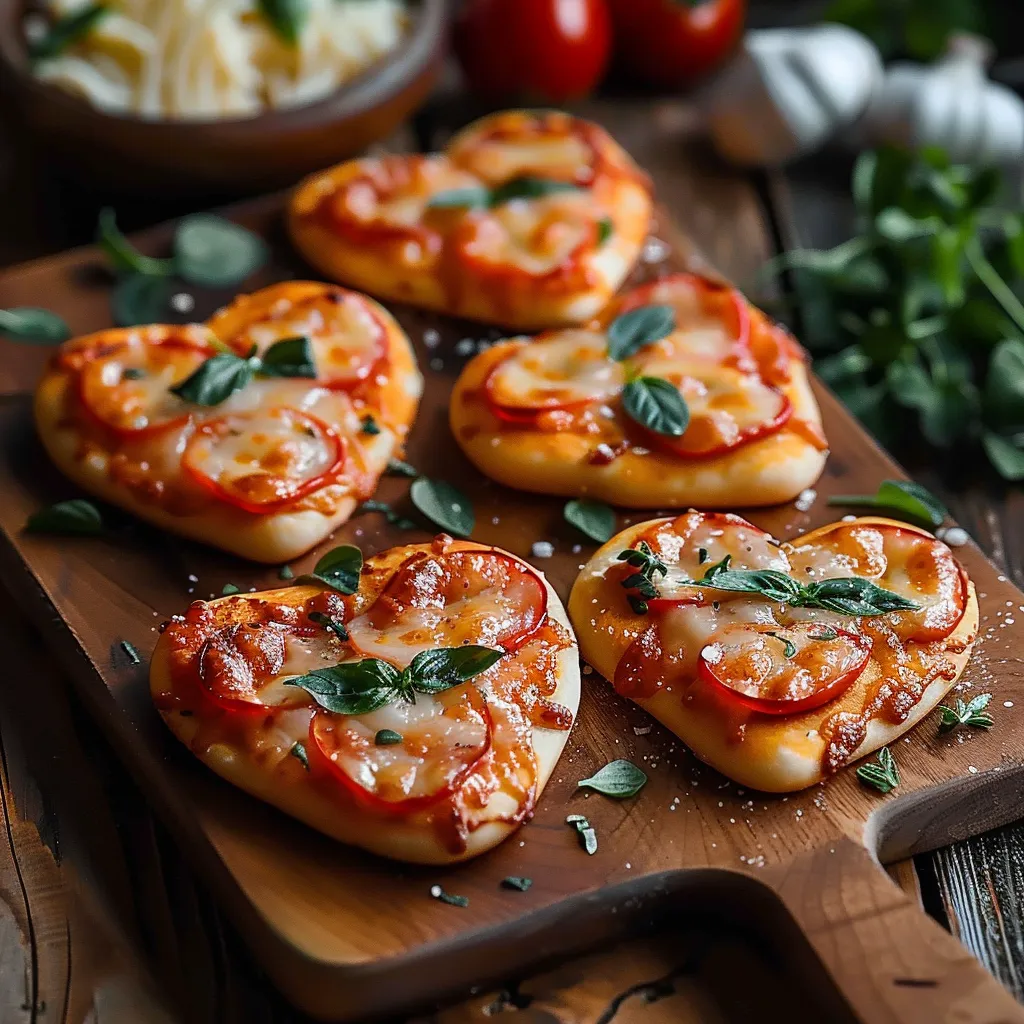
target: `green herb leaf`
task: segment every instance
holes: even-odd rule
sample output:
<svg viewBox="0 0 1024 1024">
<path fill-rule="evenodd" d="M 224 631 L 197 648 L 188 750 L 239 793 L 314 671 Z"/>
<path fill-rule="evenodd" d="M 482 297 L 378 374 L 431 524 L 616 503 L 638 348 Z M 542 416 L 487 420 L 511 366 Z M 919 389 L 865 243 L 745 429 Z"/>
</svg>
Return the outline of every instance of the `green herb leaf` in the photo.
<svg viewBox="0 0 1024 1024">
<path fill-rule="evenodd" d="M 636 795 L 647 782 L 647 776 L 642 770 L 630 761 L 625 759 L 616 759 L 606 765 L 591 777 L 579 781 L 576 786 L 592 789 L 603 795 L 620 799 L 628 798 Z"/>
<path fill-rule="evenodd" d="M 954 707 L 939 705 L 941 713 L 940 732 L 948 731 L 962 725 L 971 726 L 986 729 L 993 728 L 994 720 L 986 710 L 992 700 L 992 693 L 983 693 L 976 695 L 966 702 L 957 697 Z"/>
<path fill-rule="evenodd" d="M 477 645 L 466 645 L 458 647 L 440 648 L 422 651 L 413 658 L 408 670 L 409 681 L 415 690 L 427 694 L 438 693 L 465 682 L 488 669 L 504 656 L 504 651 Z"/>
<path fill-rule="evenodd" d="M 171 293 L 171 283 L 165 278 L 135 274 L 131 274 L 121 278 L 115 285 L 110 297 L 111 317 L 117 327 L 128 327 L 161 322 L 165 320 Z"/>
<path fill-rule="evenodd" d="M 175 268 L 181 277 L 192 284 L 218 288 L 238 285 L 269 260 L 269 248 L 260 237 L 230 221 L 212 214 L 195 214 L 179 220 L 174 237 Z M 304 18 L 307 7 L 306 0 L 260 0 L 261 10 L 287 40 L 280 27 L 290 20 L 293 25 Z M 281 16 L 279 22 L 269 12 L 272 8 Z"/>
<path fill-rule="evenodd" d="M 773 637 L 783 644 L 784 648 L 783 652 L 786 659 L 794 658 L 797 652 L 795 645 L 787 638 L 774 631 L 765 631 L 765 635 Z"/>
<path fill-rule="evenodd" d="M 841 505 L 882 509 L 897 512 L 914 520 L 924 521 L 935 527 L 941 526 L 948 514 L 946 507 L 924 487 L 911 481 L 895 480 L 885 480 L 880 485 L 875 495 L 842 495 L 831 497 L 828 501 L 828 505 Z"/>
<path fill-rule="evenodd" d="M 580 191 L 580 186 L 567 182 L 526 175 L 515 178 L 492 190 L 489 203 L 492 207 L 511 201 L 521 199 L 536 199 L 559 193 Z"/>
<path fill-rule="evenodd" d="M 435 885 L 431 887 L 430 893 L 432 897 L 446 904 L 463 908 L 469 906 L 469 898 L 465 896 L 446 893 L 440 885 Z"/>
<path fill-rule="evenodd" d="M 838 634 L 834 628 L 826 626 L 822 626 L 819 633 L 812 634 L 808 634 L 809 639 L 824 641 L 837 640 Z"/>
<path fill-rule="evenodd" d="M 392 508 L 388 503 L 375 500 L 367 500 L 357 507 L 354 514 L 372 513 L 376 512 L 384 515 L 388 524 L 393 525 L 400 529 L 417 529 L 417 524 L 406 518 Z"/>
<path fill-rule="evenodd" d="M 278 578 L 286 581 L 293 580 L 295 575 L 293 569 L 288 565 L 283 565 L 278 572 Z"/>
<path fill-rule="evenodd" d="M 71 335 L 71 331 L 63 319 L 48 310 L 35 307 L 16 307 L 7 309 L 0 309 L 0 334 L 15 341 L 46 344 L 58 344 L 68 339 Z"/>
<path fill-rule="evenodd" d="M 571 814 L 565 819 L 567 824 L 571 825 L 577 832 L 580 844 L 589 855 L 596 853 L 598 847 L 597 834 L 585 816 L 577 814 Z"/>
<path fill-rule="evenodd" d="M 501 888 L 523 892 L 527 891 L 531 887 L 533 883 L 532 879 L 528 877 L 514 876 L 508 876 L 501 880 Z"/>
<path fill-rule="evenodd" d="M 70 499 L 55 504 L 34 513 L 28 518 L 25 529 L 29 532 L 73 536 L 90 536 L 99 535 L 103 529 L 102 519 L 97 507 L 85 499 Z"/>
<path fill-rule="evenodd" d="M 289 753 L 301 763 L 307 772 L 310 770 L 309 760 L 305 746 L 302 742 L 296 741 L 290 749 Z"/>
<path fill-rule="evenodd" d="M 358 590 L 363 561 L 361 550 L 353 545 L 340 545 L 327 553 L 315 564 L 312 577 L 343 594 L 353 594 Z"/>
<path fill-rule="evenodd" d="M 381 729 L 376 732 L 374 739 L 375 746 L 383 746 L 396 745 L 402 742 L 403 738 L 401 734 L 393 730 L 387 729 Z"/>
<path fill-rule="evenodd" d="M 317 670 L 305 675 L 285 680 L 285 685 L 301 687 L 311 694 L 319 705 L 335 713 L 350 715 L 367 714 L 402 699 L 401 674 L 390 663 L 370 658 Z"/>
<path fill-rule="evenodd" d="M 209 407 L 216 406 L 238 391 L 244 389 L 252 380 L 259 364 L 255 354 L 246 359 L 230 352 L 221 352 L 205 360 L 192 374 L 179 384 L 171 388 L 171 392 L 192 403 Z"/>
<path fill-rule="evenodd" d="M 409 463 L 397 458 L 393 458 L 388 461 L 386 469 L 386 473 L 390 475 L 410 478 L 414 478 L 419 475 L 418 471 Z"/>
<path fill-rule="evenodd" d="M 675 313 L 672 307 L 667 305 L 646 305 L 622 314 L 612 321 L 607 331 L 609 357 L 619 361 L 629 358 L 646 345 L 665 338 L 675 330 Z"/>
<path fill-rule="evenodd" d="M 818 607 L 850 616 L 869 617 L 900 610 L 917 610 L 919 606 L 903 596 L 879 587 L 868 580 L 856 577 L 820 580 L 803 588 L 795 603 L 804 607 Z"/>
<path fill-rule="evenodd" d="M 221 596 L 231 596 L 241 592 L 241 588 L 233 583 L 227 583 L 222 587 Z"/>
<path fill-rule="evenodd" d="M 589 538 L 599 543 L 607 542 L 615 534 L 616 518 L 614 510 L 604 503 L 591 499 L 575 499 L 567 502 L 562 510 L 565 520 Z"/>
<path fill-rule="evenodd" d="M 491 189 L 481 186 L 448 190 L 437 193 L 428 201 L 427 208 L 445 209 L 456 208 L 484 208 L 489 205 L 491 197 Z"/>
<path fill-rule="evenodd" d="M 361 433 L 368 436 L 376 436 L 381 433 L 381 429 L 376 420 L 371 414 L 365 414 L 361 420 Z"/>
<path fill-rule="evenodd" d="M 338 637 L 343 642 L 349 641 L 349 635 L 345 625 L 326 613 L 316 611 L 308 612 L 308 618 L 312 621 L 323 626 Z"/>
<path fill-rule="evenodd" d="M 467 537 L 472 533 L 475 523 L 475 517 L 471 502 L 458 488 L 444 481 L 436 480 L 421 476 L 414 481 L 410 489 L 410 498 L 417 509 L 430 521 L 453 536 Z"/>
<path fill-rule="evenodd" d="M 668 381 L 657 377 L 642 376 L 627 382 L 622 393 L 622 402 L 624 410 L 633 420 L 650 430 L 663 436 L 680 437 L 684 434 L 689 423 L 689 410 L 679 390 Z"/>
<path fill-rule="evenodd" d="M 137 650 L 133 644 L 126 640 L 120 642 L 120 646 L 128 658 L 131 664 L 136 665 L 141 663 L 141 659 Z"/>
<path fill-rule="evenodd" d="M 993 466 L 1004 479 L 1016 482 L 1024 479 L 1024 450 L 1013 441 L 1003 437 L 992 431 L 985 431 L 982 437 L 982 442 L 985 452 Z"/>
<path fill-rule="evenodd" d="M 104 4 L 93 3 L 72 11 L 51 24 L 46 35 L 28 45 L 29 55 L 34 60 L 42 60 L 60 55 L 69 47 L 89 34 L 109 11 Z"/>
<path fill-rule="evenodd" d="M 597 231 L 597 243 L 598 247 L 603 246 L 614 233 L 614 226 L 611 218 L 606 216 L 598 220 Z"/>
<path fill-rule="evenodd" d="M 107 257 L 113 268 L 118 272 L 160 277 L 174 273 L 176 262 L 172 259 L 158 259 L 141 254 L 118 229 L 114 211 L 108 206 L 100 210 L 97 233 L 97 244 Z"/>
<path fill-rule="evenodd" d="M 312 340 L 304 335 L 280 340 L 271 345 L 263 354 L 260 360 L 259 372 L 265 376 L 315 379 L 317 375 Z"/>
<path fill-rule="evenodd" d="M 898 767 L 893 756 L 887 747 L 882 747 L 878 752 L 876 762 L 867 762 L 859 766 L 856 771 L 856 776 L 861 782 L 874 788 L 885 794 L 890 792 L 900 784 L 900 777 Z"/>
</svg>

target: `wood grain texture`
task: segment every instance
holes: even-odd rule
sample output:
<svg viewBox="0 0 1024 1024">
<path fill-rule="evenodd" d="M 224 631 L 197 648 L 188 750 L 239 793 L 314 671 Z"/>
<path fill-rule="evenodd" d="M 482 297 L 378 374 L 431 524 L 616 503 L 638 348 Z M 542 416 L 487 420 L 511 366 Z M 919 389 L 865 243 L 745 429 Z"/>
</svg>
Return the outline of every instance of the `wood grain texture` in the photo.
<svg viewBox="0 0 1024 1024">
<path fill-rule="evenodd" d="M 60 542 L 20 534 L 25 516 L 40 504 L 70 492 L 41 462 L 20 392 L 38 367 L 38 352 L 6 345 L 7 396 L 0 411 L 7 577 L 38 622 L 50 625 L 57 606 L 68 628 L 52 627 L 53 646 L 135 775 L 175 829 L 175 834 L 279 985 L 314 1013 L 354 1018 L 464 991 L 469 978 L 483 984 L 652 922 L 705 913 L 771 936 L 839 1021 L 853 1009 L 862 1021 L 952 1019 L 970 993 L 976 1020 L 1021 1020 L 1013 1003 L 888 881 L 864 847 L 890 860 L 1020 815 L 1018 724 L 1010 713 L 996 732 L 961 745 L 924 725 L 897 752 L 905 782 L 899 795 L 884 799 L 859 787 L 849 771 L 820 790 L 781 799 L 746 793 L 702 766 L 657 725 L 644 735 L 644 713 L 616 699 L 607 685 L 592 676 L 577 730 L 535 817 L 519 836 L 475 863 L 442 872 L 385 865 L 331 843 L 221 784 L 175 746 L 148 705 L 143 668 L 128 664 L 118 642 L 127 638 L 145 655 L 153 646 L 155 624 L 188 602 L 189 573 L 199 576 L 196 595 L 215 593 L 228 580 L 243 587 L 271 585 L 276 575 L 119 519 L 109 539 Z M 483 481 L 443 444 L 446 390 L 460 365 L 458 340 L 481 335 L 471 324 L 441 324 L 441 346 L 425 351 L 422 332 L 437 321 L 412 311 L 398 311 L 432 374 L 409 458 L 424 471 L 454 479 L 472 493 L 480 525 L 477 537 L 528 557 L 534 539 L 554 540 L 557 556 L 540 564 L 564 596 L 583 558 L 560 520 L 560 503 L 510 492 Z M 1024 680 L 1013 650 L 1021 629 L 1006 621 L 1005 601 L 1023 599 L 972 548 L 963 552 L 992 627 L 968 679 L 1020 694 Z M 81 294 L 81 302 L 66 300 L 80 330 L 105 324 L 106 291 L 82 284 L 93 256 L 80 252 L 0 280 L 0 304 L 16 304 L 19 296 Z M 868 489 L 895 470 L 827 394 L 819 393 L 836 450 L 818 493 Z M 756 200 L 713 165 L 685 163 L 677 209 L 686 228 L 698 196 L 702 215 L 759 226 Z M 630 756 L 648 770 L 652 780 L 637 800 L 621 804 L 575 793 L 575 780 L 614 756 Z M 832 517 L 820 498 L 808 515 L 788 506 L 753 517 L 786 539 Z M 371 550 L 426 534 L 391 534 L 376 515 L 354 522 L 337 536 Z M 563 823 L 565 812 L 585 807 L 602 840 L 598 856 L 587 858 Z M 759 262 L 769 243 L 760 231 L 720 251 Z M 466 910 L 440 905 L 426 895 L 433 880 L 472 898 Z M 239 216 L 278 240 L 274 203 L 265 203 Z M 197 934 L 192 959 L 179 957 L 182 977 L 212 963 Z M 525 894 L 503 892 L 497 882 L 506 874 L 531 875 L 536 884 Z M 294 273 L 295 259 L 281 248 L 272 275 Z M 389 480 L 382 497 L 401 499 L 403 484 Z M 841 1003 L 828 977 L 841 982 L 850 1005 Z M 167 232 L 155 232 L 145 244 L 159 248 Z M 661 238 L 674 235 L 665 222 L 655 227 Z M 908 1000 L 904 988 L 929 991 Z"/>
</svg>

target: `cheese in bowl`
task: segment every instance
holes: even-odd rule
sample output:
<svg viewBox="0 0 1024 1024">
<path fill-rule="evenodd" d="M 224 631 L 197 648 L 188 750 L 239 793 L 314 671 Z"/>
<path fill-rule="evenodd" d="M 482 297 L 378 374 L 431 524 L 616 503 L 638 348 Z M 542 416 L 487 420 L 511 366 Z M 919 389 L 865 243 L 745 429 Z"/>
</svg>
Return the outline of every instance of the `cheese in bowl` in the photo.
<svg viewBox="0 0 1024 1024">
<path fill-rule="evenodd" d="M 24 31 L 35 75 L 111 113 L 152 119 L 209 120 L 253 117 L 269 109 L 299 106 L 320 100 L 360 74 L 399 44 L 408 29 L 409 17 L 404 0 L 180 0 L 48 0 L 42 8 L 25 16 Z"/>
</svg>

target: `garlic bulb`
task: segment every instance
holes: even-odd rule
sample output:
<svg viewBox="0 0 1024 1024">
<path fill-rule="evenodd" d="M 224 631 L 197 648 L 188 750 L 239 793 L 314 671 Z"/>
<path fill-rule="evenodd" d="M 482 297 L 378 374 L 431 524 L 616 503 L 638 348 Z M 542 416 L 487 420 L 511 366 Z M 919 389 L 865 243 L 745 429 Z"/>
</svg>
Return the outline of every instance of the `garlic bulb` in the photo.
<svg viewBox="0 0 1024 1024">
<path fill-rule="evenodd" d="M 709 133 L 717 150 L 730 161 L 744 165 L 777 165 L 813 150 L 861 115 L 882 78 L 882 62 L 872 42 L 853 30 L 836 24 L 802 29 L 777 29 L 748 32 L 740 51 L 698 97 Z"/>
<path fill-rule="evenodd" d="M 1001 163 L 1019 159 L 1024 153 L 1024 102 L 1012 91 L 987 79 L 985 69 L 992 51 L 988 42 L 978 37 L 963 35 L 954 36 L 944 57 L 932 66 L 898 62 L 888 69 L 881 89 L 874 95 L 857 133 L 869 145 L 891 143 L 914 148 L 934 145 L 944 148 L 954 162 Z"/>
</svg>

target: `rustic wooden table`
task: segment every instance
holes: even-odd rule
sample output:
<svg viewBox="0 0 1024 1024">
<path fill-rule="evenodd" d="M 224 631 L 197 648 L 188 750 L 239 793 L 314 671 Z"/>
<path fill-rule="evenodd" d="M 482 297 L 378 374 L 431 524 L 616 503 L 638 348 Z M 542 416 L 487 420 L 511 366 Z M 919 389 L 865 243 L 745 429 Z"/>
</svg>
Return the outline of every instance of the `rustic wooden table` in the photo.
<svg viewBox="0 0 1024 1024">
<path fill-rule="evenodd" d="M 12 598 L 0 592 L 0 629 L 10 666 L 0 694 L 0 814 L 7 844 L 0 843 L 0 1022 L 127 1024 L 292 1022 L 302 1019 L 272 990 L 123 769 L 48 658 L 46 636 L 28 627 Z M 422 1018 L 440 1024 L 475 1021 L 506 1011 L 524 1022 L 725 1021 L 787 1015 L 789 980 L 757 942 L 704 925 L 644 936 L 527 979 L 510 979 L 505 991 L 478 993 L 464 1004 Z M 693 117 L 683 102 L 595 100 L 580 112 L 604 123 L 653 175 L 659 194 L 708 260 L 741 284 L 750 283 L 762 262 L 781 247 L 832 244 L 849 231 L 846 160 L 825 157 L 772 176 L 740 173 L 717 162 L 693 135 Z M 1015 825 L 893 868 L 898 881 L 953 930 L 1019 998 L 1024 998 L 1024 829 Z M 0 264 L 9 264 L 90 240 L 100 204 L 115 201 L 125 228 L 139 227 L 218 200 L 172 204 L 104 195 L 67 183 L 13 131 L 0 138 L 0 192 L 12 199 L 0 207 Z M 1024 582 L 1021 493 L 1003 487 L 981 471 L 952 474 L 926 453 L 897 451 L 913 474 L 940 494 L 989 555 L 1019 584 Z M 434 147 L 474 112 L 458 104 L 437 103 L 387 146 L 400 149 Z"/>
</svg>

